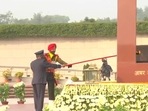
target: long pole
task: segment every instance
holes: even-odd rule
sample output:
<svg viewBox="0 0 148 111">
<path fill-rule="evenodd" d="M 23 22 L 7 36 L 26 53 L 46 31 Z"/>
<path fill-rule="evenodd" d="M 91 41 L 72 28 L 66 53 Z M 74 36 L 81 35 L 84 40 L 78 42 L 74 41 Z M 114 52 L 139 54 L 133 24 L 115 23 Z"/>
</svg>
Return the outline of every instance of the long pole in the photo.
<svg viewBox="0 0 148 111">
<path fill-rule="evenodd" d="M 118 56 L 116 55 L 110 55 L 112 56 L 107 56 L 98 58 L 87 60 L 82 61 L 69 64 L 65 65 L 66 66 L 70 66 L 83 63 L 92 61 L 99 60 L 105 58 L 110 58 Z"/>
</svg>

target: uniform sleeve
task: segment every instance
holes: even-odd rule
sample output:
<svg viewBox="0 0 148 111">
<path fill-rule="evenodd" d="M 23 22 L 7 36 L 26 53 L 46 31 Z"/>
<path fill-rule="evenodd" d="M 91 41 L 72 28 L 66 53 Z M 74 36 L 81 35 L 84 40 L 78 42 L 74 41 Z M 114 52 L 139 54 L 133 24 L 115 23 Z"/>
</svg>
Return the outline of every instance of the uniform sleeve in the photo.
<svg viewBox="0 0 148 111">
<path fill-rule="evenodd" d="M 110 65 L 110 70 L 112 73 L 113 70 L 111 66 Z"/>
<path fill-rule="evenodd" d="M 57 68 L 61 68 L 61 65 L 59 65 L 47 62 L 48 61 L 44 61 L 44 67 L 48 68 L 52 68 L 56 69 Z"/>
<path fill-rule="evenodd" d="M 62 60 L 57 54 L 57 60 L 56 61 L 61 64 L 63 64 L 61 65 L 68 64 L 63 60 Z"/>
</svg>

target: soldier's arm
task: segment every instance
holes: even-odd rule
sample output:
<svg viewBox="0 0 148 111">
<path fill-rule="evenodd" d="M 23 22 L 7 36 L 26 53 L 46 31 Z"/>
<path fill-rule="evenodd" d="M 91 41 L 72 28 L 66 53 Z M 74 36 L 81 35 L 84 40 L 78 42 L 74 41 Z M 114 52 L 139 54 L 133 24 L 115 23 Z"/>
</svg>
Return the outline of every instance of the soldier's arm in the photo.
<svg viewBox="0 0 148 111">
<path fill-rule="evenodd" d="M 113 70 L 111 66 L 109 64 L 111 72 L 113 72 Z"/>
<path fill-rule="evenodd" d="M 69 64 L 63 60 L 58 56 L 57 55 L 57 59 L 56 62 L 61 63 L 59 64 L 63 65 L 64 68 L 67 64 L 68 68 L 71 68 L 72 66 L 72 64 Z"/>
<path fill-rule="evenodd" d="M 50 63 L 46 61 L 44 61 L 44 67 L 48 68 L 52 68 L 56 69 L 57 68 L 61 68 L 61 65 Z"/>
<path fill-rule="evenodd" d="M 67 64 L 67 62 L 66 62 L 59 57 L 57 58 L 57 62 L 63 65 Z"/>
</svg>

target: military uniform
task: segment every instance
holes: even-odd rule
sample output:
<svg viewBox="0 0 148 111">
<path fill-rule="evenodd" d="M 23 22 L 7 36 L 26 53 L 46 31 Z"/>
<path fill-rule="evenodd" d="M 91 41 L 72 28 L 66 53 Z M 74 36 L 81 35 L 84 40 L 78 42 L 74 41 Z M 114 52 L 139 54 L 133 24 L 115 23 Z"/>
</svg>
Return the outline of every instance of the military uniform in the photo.
<svg viewBox="0 0 148 111">
<path fill-rule="evenodd" d="M 61 68 L 61 65 L 54 64 L 48 63 L 44 57 L 44 51 L 42 50 L 40 51 L 39 51 L 35 53 L 37 58 L 37 59 L 31 62 L 30 64 L 31 70 L 32 68 L 33 76 L 32 83 L 34 95 L 34 100 L 35 110 L 38 111 L 42 111 L 44 100 L 45 89 L 46 83 L 46 69 L 50 67 L 51 68 Z"/>
<path fill-rule="evenodd" d="M 47 74 L 46 72 L 47 76 L 48 90 L 49 100 L 55 100 L 54 92 L 55 86 L 56 83 L 57 85 L 55 78 L 54 77 L 54 73 L 55 73 L 54 69 L 48 68 L 47 70 Z M 53 44 L 49 44 L 48 49 L 49 53 L 45 53 L 45 57 L 48 62 L 51 63 L 56 63 L 57 62 L 63 65 L 66 64 L 68 64 L 60 58 L 56 53 L 55 55 L 56 45 L 57 44 L 51 43 Z"/>
<path fill-rule="evenodd" d="M 103 65 L 102 63 L 101 71 L 103 80 L 106 81 L 106 76 L 110 82 L 110 75 L 112 71 L 113 71 L 111 66 L 108 64 L 106 59 L 102 59 Z"/>
</svg>

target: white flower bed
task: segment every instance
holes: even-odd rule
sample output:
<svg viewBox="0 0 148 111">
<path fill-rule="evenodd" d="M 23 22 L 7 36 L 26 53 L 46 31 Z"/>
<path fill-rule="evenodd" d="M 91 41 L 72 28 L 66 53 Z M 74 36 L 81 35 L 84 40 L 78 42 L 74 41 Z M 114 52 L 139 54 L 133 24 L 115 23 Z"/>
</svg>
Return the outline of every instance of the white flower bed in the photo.
<svg viewBox="0 0 148 111">
<path fill-rule="evenodd" d="M 148 84 L 112 84 L 108 83 L 110 84 L 89 84 L 73 85 L 69 85 L 65 86 L 63 90 L 61 95 L 57 96 L 55 101 L 53 105 L 46 106 L 44 109 L 44 111 L 148 111 Z"/>
<path fill-rule="evenodd" d="M 7 111 L 9 107 L 8 105 L 2 105 L 4 106 L 0 106 L 0 111 Z"/>
</svg>

